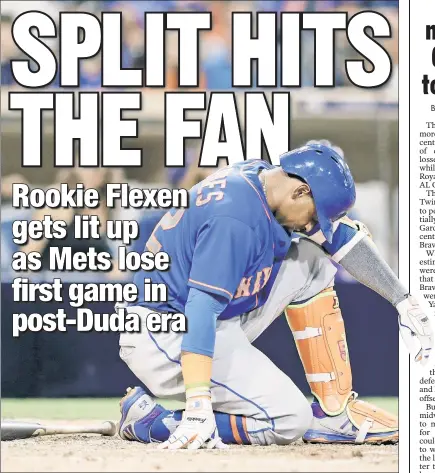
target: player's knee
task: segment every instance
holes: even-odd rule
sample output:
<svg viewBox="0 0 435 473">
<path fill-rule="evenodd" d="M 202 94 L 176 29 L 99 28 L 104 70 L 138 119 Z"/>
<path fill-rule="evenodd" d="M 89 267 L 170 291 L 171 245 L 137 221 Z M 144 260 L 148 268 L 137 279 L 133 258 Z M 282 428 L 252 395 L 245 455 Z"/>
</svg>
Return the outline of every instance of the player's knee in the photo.
<svg viewBox="0 0 435 473">
<path fill-rule="evenodd" d="M 296 259 L 300 262 L 306 263 L 310 268 L 315 270 L 319 266 L 330 266 L 334 267 L 329 258 L 326 254 L 323 249 L 313 242 L 307 239 L 299 240 L 295 249 L 295 255 Z"/>
<path fill-rule="evenodd" d="M 148 388 L 152 393 L 154 397 L 159 398 L 163 398 L 167 397 L 167 390 L 166 390 L 158 383 L 148 382 L 147 386 Z"/>
<path fill-rule="evenodd" d="M 307 300 L 315 296 L 325 288 L 333 283 L 337 270 L 323 250 L 307 239 L 299 241 L 297 246 L 294 250 L 293 257 L 296 261 L 304 281 L 304 286 L 297 300 Z"/>
<path fill-rule="evenodd" d="M 301 410 L 299 414 L 298 430 L 297 435 L 300 439 L 311 427 L 313 420 L 313 414 L 311 406 L 309 402 L 305 398 L 305 402 L 302 405 Z"/>
<path fill-rule="evenodd" d="M 280 444 L 289 444 L 300 439 L 311 426 L 313 418 L 312 410 L 310 405 L 303 395 L 296 403 L 292 400 L 290 413 L 286 416 L 284 416 L 277 421 L 275 431 L 280 436 Z"/>
</svg>

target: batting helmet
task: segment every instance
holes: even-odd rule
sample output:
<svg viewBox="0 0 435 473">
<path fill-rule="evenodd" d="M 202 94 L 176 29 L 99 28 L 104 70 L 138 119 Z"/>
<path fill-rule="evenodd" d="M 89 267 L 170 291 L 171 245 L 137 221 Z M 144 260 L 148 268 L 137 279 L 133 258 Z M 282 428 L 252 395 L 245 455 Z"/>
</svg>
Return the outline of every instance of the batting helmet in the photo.
<svg viewBox="0 0 435 473">
<path fill-rule="evenodd" d="M 330 147 L 320 144 L 310 144 L 284 154 L 280 156 L 280 165 L 287 174 L 297 176 L 306 182 L 310 187 L 316 209 L 318 222 L 321 230 L 328 242 L 332 242 L 333 234 L 333 222 L 345 215 L 348 210 L 354 205 L 356 196 L 355 185 L 349 167 L 340 155 Z"/>
</svg>

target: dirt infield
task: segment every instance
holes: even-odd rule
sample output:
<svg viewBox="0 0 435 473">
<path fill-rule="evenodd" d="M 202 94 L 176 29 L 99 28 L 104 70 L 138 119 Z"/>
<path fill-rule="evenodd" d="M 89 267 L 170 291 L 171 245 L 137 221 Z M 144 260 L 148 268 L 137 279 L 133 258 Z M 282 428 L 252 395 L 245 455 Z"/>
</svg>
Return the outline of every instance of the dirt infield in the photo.
<svg viewBox="0 0 435 473">
<path fill-rule="evenodd" d="M 117 437 L 103 437 L 95 435 L 69 435 L 67 436 L 55 436 L 5 442 L 1 442 L 1 471 L 10 472 L 78 472 L 207 472 L 211 471 L 236 472 L 268 472 L 272 471 L 301 472 L 398 472 L 398 446 L 364 446 L 324 445 L 320 446 L 306 445 L 301 442 L 286 447 L 234 446 L 224 451 L 186 451 L 164 452 L 156 450 L 155 446 L 123 441 Z"/>
</svg>

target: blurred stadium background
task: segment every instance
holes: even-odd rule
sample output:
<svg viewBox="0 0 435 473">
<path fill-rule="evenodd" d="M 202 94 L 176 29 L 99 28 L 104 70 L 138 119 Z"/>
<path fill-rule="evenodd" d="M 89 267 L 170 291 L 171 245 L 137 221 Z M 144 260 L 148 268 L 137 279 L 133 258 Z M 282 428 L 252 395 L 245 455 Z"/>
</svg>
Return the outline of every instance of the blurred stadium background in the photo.
<svg viewBox="0 0 435 473">
<path fill-rule="evenodd" d="M 231 90 L 231 36 L 230 15 L 232 11 L 348 11 L 350 16 L 363 9 L 379 11 L 389 19 L 394 38 L 382 41 L 393 61 L 393 74 L 388 84 L 376 90 L 362 90 L 349 84 L 344 68 L 344 60 L 358 57 L 348 44 L 344 32 L 337 33 L 336 89 L 313 89 L 314 39 L 312 32 L 304 31 L 302 37 L 303 69 L 303 88 L 292 90 L 292 148 L 311 140 L 327 139 L 342 149 L 357 182 L 357 202 L 352 215 L 367 224 L 381 252 L 396 272 L 398 265 L 398 214 L 397 195 L 398 173 L 398 1 L 224 1 L 220 2 L 188 1 L 41 1 L 37 2 L 5 1 L 1 6 L 2 157 L 1 253 L 2 299 L 1 303 L 2 381 L 2 397 L 18 398 L 107 397 L 122 395 L 126 386 L 138 382 L 118 358 L 118 335 L 101 333 L 25 333 L 18 339 L 12 339 L 12 314 L 16 312 L 49 312 L 57 310 L 57 304 L 13 302 L 10 282 L 16 275 L 10 269 L 11 255 L 18 248 L 12 243 L 11 229 L 13 220 L 39 218 L 41 214 L 13 209 L 11 205 L 11 183 L 26 182 L 32 187 L 55 186 L 62 182 L 83 182 L 88 186 L 100 187 L 108 182 L 126 182 L 139 187 L 190 186 L 204 174 L 196 168 L 199 143 L 189 142 L 187 152 L 189 168 L 169 171 L 163 167 L 163 90 L 143 89 L 147 111 L 140 112 L 140 135 L 137 140 L 125 140 L 125 145 L 144 148 L 144 165 L 142 169 L 95 170 L 67 172 L 53 168 L 53 132 L 50 115 L 45 121 L 43 143 L 44 161 L 42 169 L 20 168 L 21 139 L 20 114 L 7 111 L 7 91 L 20 88 L 13 81 L 9 60 L 21 57 L 11 38 L 10 29 L 13 19 L 23 11 L 36 8 L 57 18 L 57 11 L 90 11 L 97 15 L 102 11 L 122 11 L 124 20 L 123 66 L 140 67 L 144 64 L 143 37 L 143 11 L 194 10 L 206 9 L 213 12 L 213 31 L 203 35 L 202 50 L 201 88 L 208 90 Z M 357 283 L 343 271 L 338 272 L 337 287 L 341 300 L 354 376 L 354 389 L 364 396 L 380 396 L 390 399 L 398 395 L 398 334 L 395 310 L 379 296 Z M 290 333 L 282 317 L 255 343 L 308 394 L 308 386 Z M 81 63 L 81 89 L 100 89 L 99 56 Z M 111 214 L 102 206 L 99 218 L 138 219 L 146 232 L 152 211 L 143 212 L 117 209 Z M 167 90 L 177 89 L 177 47 L 176 43 L 167 42 Z M 94 282 L 129 278 L 115 271 L 111 274 L 64 273 L 62 280 Z M 102 241 L 70 241 L 77 251 L 85 251 L 91 246 L 116 252 L 114 242 Z M 11 400 L 2 406 L 2 415 L 10 417 L 16 412 L 27 412 L 23 405 Z M 30 242 L 22 250 L 44 252 L 53 241 Z M 89 305 L 95 312 L 113 312 L 113 304 L 95 302 Z M 44 270 L 37 274 L 25 275 L 33 280 L 52 280 L 54 274 Z M 44 412 L 44 402 L 31 401 L 26 410 L 34 413 L 36 404 Z M 54 217 L 72 220 L 72 212 Z M 64 405 L 62 419 L 71 408 L 68 403 Z M 65 303 L 67 314 L 73 310 Z"/>
</svg>

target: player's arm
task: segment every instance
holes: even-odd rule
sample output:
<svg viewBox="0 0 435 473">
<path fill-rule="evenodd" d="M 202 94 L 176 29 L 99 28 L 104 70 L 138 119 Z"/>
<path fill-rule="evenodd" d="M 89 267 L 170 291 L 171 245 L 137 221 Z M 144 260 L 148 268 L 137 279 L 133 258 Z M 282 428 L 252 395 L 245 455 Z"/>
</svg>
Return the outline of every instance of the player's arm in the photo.
<svg viewBox="0 0 435 473">
<path fill-rule="evenodd" d="M 399 314 L 399 326 L 402 337 L 410 352 L 416 352 L 415 361 L 426 365 L 433 345 L 433 335 L 430 321 L 421 309 L 416 299 L 411 296 L 379 252 L 366 227 L 359 222 L 354 222 L 346 217 L 337 222 L 334 228 L 334 236 L 331 243 L 322 240 L 322 236 L 317 233 L 313 233 L 307 236 L 322 245 L 331 258 L 345 269 L 358 281 L 376 292 L 391 303 L 397 310 Z M 414 345 L 417 338 L 419 345 Z"/>
<path fill-rule="evenodd" d="M 314 227 L 311 232 L 303 234 L 305 237 L 321 245 L 331 259 L 342 266 L 356 279 L 377 292 L 395 306 L 407 297 L 407 291 L 391 269 L 380 255 L 366 226 L 360 222 L 353 221 L 346 216 L 334 223 L 334 234 L 331 242 L 326 241 L 318 226 Z"/>
<path fill-rule="evenodd" d="M 202 369 L 206 364 L 210 364 L 214 354 L 214 350 L 216 330 L 216 320 L 231 300 L 244 275 L 256 246 L 254 232 L 250 227 L 236 219 L 218 216 L 209 220 L 200 231 L 196 242 L 188 284 L 190 286 L 189 297 L 185 310 L 188 323 L 188 331 L 184 334 L 182 344 L 182 366 L 187 396 L 194 394 L 197 389 L 209 389 L 211 370 Z M 204 373 L 204 379 L 192 378 L 192 373 Z"/>
<path fill-rule="evenodd" d="M 185 310 L 185 314 L 188 320 L 188 330 L 183 337 L 181 349 L 181 360 L 183 377 L 187 396 L 192 396 L 199 393 L 208 393 L 210 386 L 212 362 L 214 351 L 217 319 L 224 310 L 228 303 L 228 301 L 225 297 L 194 288 L 190 288 L 189 295 Z"/>
<path fill-rule="evenodd" d="M 186 407 L 183 417 L 183 421 L 171 437 L 161 448 L 183 448 L 187 443 L 189 448 L 199 448 L 210 439 L 212 446 L 219 442 L 212 406 L 210 389 L 212 365 L 216 334 L 216 321 L 231 300 L 241 281 L 257 247 L 257 237 L 249 226 L 233 218 L 217 216 L 211 219 L 204 225 L 198 235 L 194 251 L 191 270 L 188 283 L 190 287 L 185 313 L 188 324 L 188 331 L 183 335 L 181 360 L 182 372 L 186 390 Z"/>
<path fill-rule="evenodd" d="M 376 246 L 370 238 L 365 236 L 338 262 L 356 279 L 379 294 L 395 306 L 399 314 L 399 326 L 402 337 L 410 352 L 415 355 L 415 361 L 425 365 L 428 361 L 430 353 L 433 347 L 433 333 L 429 319 L 420 307 L 418 302 L 406 289 L 380 254 Z"/>
</svg>

